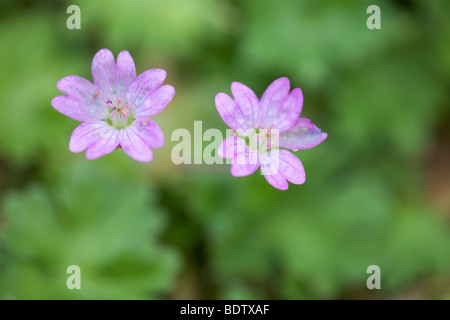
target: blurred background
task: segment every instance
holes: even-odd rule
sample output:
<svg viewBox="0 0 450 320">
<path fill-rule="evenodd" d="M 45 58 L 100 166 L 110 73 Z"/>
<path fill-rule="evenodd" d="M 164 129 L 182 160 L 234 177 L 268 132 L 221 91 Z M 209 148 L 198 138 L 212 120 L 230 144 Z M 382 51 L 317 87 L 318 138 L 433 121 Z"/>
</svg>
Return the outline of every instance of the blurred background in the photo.
<svg viewBox="0 0 450 320">
<path fill-rule="evenodd" d="M 331 1 L 211 0 L 129 1 L 62 1 L 0 0 L 0 299 L 450 299 L 450 42 L 449 1 Z M 229 165 L 173 165 L 170 155 L 175 143 L 170 138 L 174 129 L 185 128 L 192 132 L 194 120 L 203 120 L 203 130 L 210 128 L 227 129 L 216 110 L 213 97 L 219 92 L 230 93 L 231 81 L 239 81 L 251 87 L 259 97 L 274 79 L 287 75 L 293 87 L 303 88 L 304 100 L 303 114 L 329 135 L 317 148 L 295 152 L 306 168 L 306 184 L 281 191 L 271 187 L 259 173 L 243 178 L 231 177 Z M 127 49 L 134 58 L 138 74 L 152 68 L 163 68 L 169 73 L 166 82 L 177 88 L 174 100 L 154 120 L 165 131 L 165 147 L 154 150 L 154 161 L 140 164 L 119 150 L 92 162 L 83 155 L 68 152 L 69 136 L 79 123 L 55 111 L 49 101 L 59 93 L 55 83 L 66 75 L 79 75 L 92 81 L 90 70 L 93 55 L 101 48 L 108 48 L 115 54 Z M 73 264 L 81 267 L 81 290 L 66 289 L 66 268 Z M 368 30 L 366 8 L 374 3 L 381 7 L 381 30 Z M 68 30 L 66 8 L 73 3 L 81 8 L 81 30 Z M 367 290 L 367 266 L 378 265 L 381 269 L 381 290 Z"/>
</svg>

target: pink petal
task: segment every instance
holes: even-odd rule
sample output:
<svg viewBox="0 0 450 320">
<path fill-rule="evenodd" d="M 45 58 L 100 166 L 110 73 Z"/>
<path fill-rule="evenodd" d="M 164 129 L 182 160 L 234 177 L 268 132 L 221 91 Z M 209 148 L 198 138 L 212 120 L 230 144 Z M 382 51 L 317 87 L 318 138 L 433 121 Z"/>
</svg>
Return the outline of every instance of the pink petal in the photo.
<svg viewBox="0 0 450 320">
<path fill-rule="evenodd" d="M 250 152 L 245 151 L 235 155 L 231 167 L 231 173 L 233 176 L 240 177 L 249 175 L 253 173 L 258 169 L 259 165 L 258 152 L 254 151 Z"/>
<path fill-rule="evenodd" d="M 281 133 L 291 128 L 298 120 L 302 109 L 303 101 L 303 97 L 301 89 L 297 88 L 291 92 L 279 106 L 276 111 L 276 115 L 273 119 L 272 123 L 274 128 L 277 128 Z M 269 121 L 269 119 L 266 120 Z"/>
<path fill-rule="evenodd" d="M 116 69 L 117 82 L 118 96 L 124 97 L 129 87 L 132 82 L 136 77 L 136 70 L 133 58 L 131 56 L 128 51 L 123 51 L 119 53 L 117 58 Z"/>
<path fill-rule="evenodd" d="M 288 185 L 287 180 L 295 184 L 303 184 L 305 181 L 305 172 L 301 161 L 294 155 L 288 151 L 276 149 L 260 156 L 262 174 L 263 174 L 268 182 L 277 189 L 284 190 L 288 189 Z"/>
<path fill-rule="evenodd" d="M 110 127 L 104 132 L 102 132 L 102 137 L 94 141 L 94 143 L 89 146 L 86 152 L 86 158 L 92 160 L 96 159 L 115 150 L 118 147 L 119 143 L 118 135 L 118 131 Z"/>
<path fill-rule="evenodd" d="M 261 170 L 263 175 L 269 175 L 274 174 L 279 172 L 280 165 L 279 154 L 279 149 L 273 149 L 269 151 L 261 154 L 260 153 Z"/>
<path fill-rule="evenodd" d="M 249 88 L 243 84 L 238 82 L 233 82 L 231 86 L 231 91 L 233 95 L 235 102 L 242 112 L 246 123 L 246 128 L 243 129 L 255 128 L 259 125 L 260 117 L 260 104 L 258 99 L 254 92 Z"/>
<path fill-rule="evenodd" d="M 292 183 L 297 184 L 303 184 L 305 181 L 305 171 L 303 166 L 300 160 L 295 155 L 290 152 L 286 150 L 279 150 L 280 162 L 280 167 L 279 171 L 283 176 L 285 178 Z"/>
<path fill-rule="evenodd" d="M 295 124 L 287 131 L 280 134 L 280 147 L 291 149 L 306 149 L 311 148 L 321 143 L 327 137 L 327 133 L 323 132 L 312 123 L 310 119 L 304 118 L 299 118 Z"/>
<path fill-rule="evenodd" d="M 284 190 L 288 189 L 288 184 L 285 178 L 280 171 L 280 164 L 279 151 L 280 150 L 276 149 L 261 155 L 260 154 L 261 170 L 262 174 L 264 175 L 269 184 L 280 190 Z"/>
<path fill-rule="evenodd" d="M 117 135 L 116 131 L 111 127 L 102 121 L 97 121 L 95 122 L 85 122 L 78 126 L 73 132 L 70 139 L 69 146 L 70 151 L 76 153 L 84 151 L 84 150 L 94 148 L 90 152 L 85 154 L 89 159 L 93 159 L 110 152 L 118 146 Z"/>
<path fill-rule="evenodd" d="M 106 49 L 102 49 L 96 53 L 93 59 L 92 66 L 92 74 L 94 83 L 108 98 L 108 100 L 115 100 L 116 95 L 116 70 L 114 57 L 110 50 Z"/>
<path fill-rule="evenodd" d="M 290 88 L 290 84 L 288 78 L 284 77 L 276 80 L 271 83 L 267 88 L 263 94 L 261 100 L 261 125 L 266 127 L 270 127 L 273 123 L 273 119 L 277 118 L 277 111 L 284 100 L 285 100 L 289 93 Z"/>
<path fill-rule="evenodd" d="M 162 85 L 166 77 L 166 71 L 159 69 L 152 69 L 144 72 L 135 78 L 131 83 L 128 89 L 127 94 L 127 102 L 135 106 L 140 106 L 147 96 Z"/>
<path fill-rule="evenodd" d="M 67 76 L 58 81 L 57 88 L 63 93 L 71 97 L 82 101 L 93 106 L 99 106 L 103 107 L 106 101 L 106 96 L 102 94 L 98 88 L 94 84 L 87 80 L 81 77 L 77 76 Z"/>
<path fill-rule="evenodd" d="M 108 127 L 105 122 L 101 121 L 94 122 L 85 122 L 79 125 L 73 132 L 70 139 L 69 146 L 69 151 L 76 153 L 84 151 L 86 149 L 98 139 L 100 139 L 99 134 L 104 131 L 108 130 Z"/>
<path fill-rule="evenodd" d="M 70 96 L 57 96 L 52 99 L 51 103 L 54 108 L 61 113 L 75 120 L 82 121 L 94 121 L 103 119 L 107 113 L 107 108 L 94 104 L 90 104 L 84 101 L 75 98 Z"/>
<path fill-rule="evenodd" d="M 232 175 L 237 177 L 250 175 L 256 171 L 259 166 L 258 153 L 257 151 L 249 152 L 245 141 L 241 138 L 234 136 L 230 136 L 222 141 L 217 150 L 218 157 L 227 158 L 233 158 L 231 167 L 231 171 Z"/>
<path fill-rule="evenodd" d="M 286 180 L 280 172 L 275 173 L 270 175 L 264 175 L 264 176 L 269 184 L 276 188 L 280 190 L 287 190 L 288 188 L 288 184 Z"/>
<path fill-rule="evenodd" d="M 246 122 L 246 120 L 241 110 L 236 103 L 231 97 L 224 93 L 218 93 L 215 98 L 215 104 L 219 114 L 224 122 L 231 128 L 235 130 L 242 129 L 244 130 L 249 128 Z"/>
<path fill-rule="evenodd" d="M 160 127 L 156 123 L 149 119 L 139 119 L 134 121 L 130 128 L 133 132 L 143 140 L 145 144 L 151 147 L 156 148 L 161 148 L 164 144 L 164 135 Z"/>
<path fill-rule="evenodd" d="M 163 85 L 151 93 L 145 99 L 139 106 L 135 106 L 134 111 L 136 118 L 145 117 L 150 117 L 155 115 L 161 112 L 173 98 L 175 94 L 175 90 L 172 86 L 168 85 Z"/>
<path fill-rule="evenodd" d="M 217 153 L 219 157 L 226 158 L 233 158 L 238 154 L 245 152 L 245 151 L 247 147 L 245 141 L 241 138 L 234 136 L 230 136 L 222 141 L 217 150 Z"/>
<path fill-rule="evenodd" d="M 133 128 L 135 126 L 130 126 L 120 131 L 120 144 L 125 152 L 132 158 L 138 161 L 145 162 L 151 161 L 153 157 L 153 153 L 150 148 L 140 136 L 136 134 Z"/>
</svg>

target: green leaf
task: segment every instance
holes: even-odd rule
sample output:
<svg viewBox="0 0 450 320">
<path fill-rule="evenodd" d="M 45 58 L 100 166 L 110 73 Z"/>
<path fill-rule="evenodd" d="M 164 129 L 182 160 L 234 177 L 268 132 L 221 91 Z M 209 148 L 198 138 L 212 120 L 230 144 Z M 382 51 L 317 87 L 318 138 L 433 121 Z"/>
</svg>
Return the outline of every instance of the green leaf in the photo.
<svg viewBox="0 0 450 320">
<path fill-rule="evenodd" d="M 55 184 L 49 187 L 38 184 L 29 187 L 22 191 L 7 194 L 4 198 L 5 229 L 2 235 L 4 250 L 4 263 L 0 287 L 3 296 L 24 299 L 137 299 L 156 298 L 171 288 L 178 266 L 178 257 L 174 250 L 160 243 L 159 238 L 165 224 L 164 215 L 154 202 L 152 188 L 145 184 L 122 180 L 107 174 L 101 168 L 84 164 L 71 166 Z M 81 290 L 69 290 L 66 286 L 66 268 L 70 265 L 78 265 L 81 269 Z"/>
</svg>

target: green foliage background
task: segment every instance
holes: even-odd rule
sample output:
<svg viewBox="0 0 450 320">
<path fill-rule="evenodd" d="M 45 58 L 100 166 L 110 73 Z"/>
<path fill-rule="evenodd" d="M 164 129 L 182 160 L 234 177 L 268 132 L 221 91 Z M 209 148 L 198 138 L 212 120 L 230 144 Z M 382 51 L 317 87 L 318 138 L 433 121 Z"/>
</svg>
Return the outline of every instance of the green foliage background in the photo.
<svg viewBox="0 0 450 320">
<path fill-rule="evenodd" d="M 125 1 L 1 1 L 0 8 L 0 297 L 4 299 L 258 299 L 337 299 L 450 298 L 450 128 L 449 124 L 450 48 L 450 1 L 333 1 L 213 0 Z M 310 118 L 330 136 L 316 148 L 296 152 L 306 168 L 307 182 L 283 192 L 270 187 L 258 173 L 244 178 L 232 178 L 228 165 L 173 165 L 170 156 L 174 144 L 170 134 L 179 127 L 192 131 L 194 120 L 203 120 L 203 128 L 227 129 L 214 107 L 214 97 L 217 92 L 230 92 L 231 81 L 244 82 L 260 96 L 269 83 L 280 76 L 288 76 L 293 87 L 301 87 L 304 95 L 303 116 Z M 166 133 L 165 147 L 156 150 L 153 162 L 143 164 L 133 161 L 120 150 L 92 162 L 68 150 L 69 136 L 78 123 L 56 112 L 50 105 L 59 79 L 72 73 L 91 80 L 90 65 L 95 52 L 107 47 L 116 55 L 122 50 L 129 50 L 136 62 L 138 74 L 152 67 L 168 70 L 167 83 L 176 86 L 174 101 L 154 119 Z M 66 289 L 66 268 L 73 263 L 82 269 L 82 290 Z M 383 289 L 371 291 L 366 288 L 367 266 L 380 265 Z M 381 6 L 382 30 L 366 29 L 367 7 L 372 4 Z M 81 30 L 66 29 L 67 6 L 74 3 L 81 7 Z"/>
</svg>

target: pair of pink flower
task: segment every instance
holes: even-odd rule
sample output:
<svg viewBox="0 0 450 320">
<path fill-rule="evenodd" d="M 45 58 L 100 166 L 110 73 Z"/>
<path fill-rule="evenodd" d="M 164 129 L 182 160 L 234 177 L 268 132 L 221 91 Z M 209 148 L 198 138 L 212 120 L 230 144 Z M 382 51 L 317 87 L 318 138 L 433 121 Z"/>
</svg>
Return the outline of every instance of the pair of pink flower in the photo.
<svg viewBox="0 0 450 320">
<path fill-rule="evenodd" d="M 172 99 L 176 91 L 169 85 L 162 85 L 166 77 L 166 72 L 161 69 L 151 69 L 137 76 L 134 62 L 128 51 L 120 51 L 116 62 L 112 53 L 106 49 L 101 49 L 94 57 L 92 64 L 93 83 L 79 76 L 68 76 L 58 82 L 57 87 L 64 95 L 55 97 L 52 101 L 52 107 L 70 118 L 83 122 L 73 132 L 68 146 L 71 152 L 81 152 L 85 150 L 87 159 L 96 159 L 120 147 L 132 158 L 138 161 L 151 161 L 153 157 L 152 148 L 161 147 L 164 143 L 164 136 L 160 127 L 149 118 L 161 112 Z M 301 161 L 290 152 L 279 147 L 290 149 L 306 149 L 316 146 L 326 138 L 327 134 L 322 132 L 310 120 L 300 117 L 303 101 L 302 91 L 298 88 L 291 91 L 288 78 L 281 78 L 274 81 L 266 90 L 259 101 L 253 91 L 241 83 L 233 82 L 231 88 L 234 99 L 224 93 L 217 94 L 215 101 L 217 109 L 223 120 L 236 134 L 225 139 L 218 149 L 218 155 L 225 158 L 232 158 L 231 173 L 235 176 L 244 176 L 254 173 L 261 165 L 261 170 L 269 183 L 279 189 L 288 189 L 288 181 L 301 185 L 305 180 L 305 173 Z"/>
</svg>

